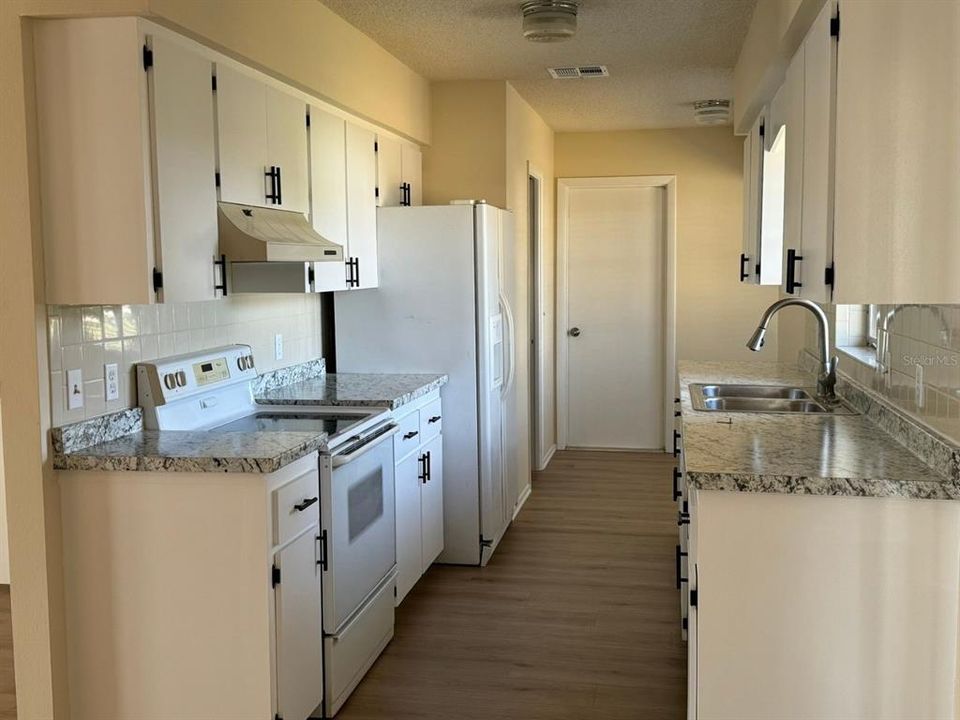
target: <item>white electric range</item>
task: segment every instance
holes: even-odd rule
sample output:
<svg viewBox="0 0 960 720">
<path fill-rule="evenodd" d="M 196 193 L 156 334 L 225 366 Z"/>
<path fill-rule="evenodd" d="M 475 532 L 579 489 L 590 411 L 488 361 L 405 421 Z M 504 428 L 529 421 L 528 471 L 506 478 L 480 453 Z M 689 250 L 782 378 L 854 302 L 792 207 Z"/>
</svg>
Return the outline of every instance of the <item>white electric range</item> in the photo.
<svg viewBox="0 0 960 720">
<path fill-rule="evenodd" d="M 319 554 L 324 658 L 324 708 L 327 718 L 334 715 L 393 636 L 396 552 L 393 436 L 398 429 L 388 409 L 258 404 L 252 388 L 257 375 L 250 346 L 233 345 L 137 364 L 139 406 L 143 407 L 145 428 L 154 430 L 223 433 L 299 432 L 327 432 L 327 449 L 319 454 L 320 482 L 316 498 L 304 498 L 305 503 L 318 502 L 320 518 Z"/>
</svg>

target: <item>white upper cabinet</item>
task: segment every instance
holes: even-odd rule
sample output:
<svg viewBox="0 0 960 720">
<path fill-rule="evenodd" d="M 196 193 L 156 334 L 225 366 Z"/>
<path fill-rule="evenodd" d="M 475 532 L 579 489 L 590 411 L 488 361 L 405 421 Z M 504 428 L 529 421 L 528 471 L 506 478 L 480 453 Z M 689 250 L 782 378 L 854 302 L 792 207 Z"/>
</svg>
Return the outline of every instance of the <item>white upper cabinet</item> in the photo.
<svg viewBox="0 0 960 720">
<path fill-rule="evenodd" d="M 840 29 L 837 66 L 835 251 L 836 269 L 835 303 L 960 303 L 960 80 L 960 3 L 937 0 L 866 2 L 843 0 L 840 4 Z"/>
<path fill-rule="evenodd" d="M 740 282 L 759 284 L 761 275 L 760 252 L 761 209 L 765 112 L 758 117 L 744 141 L 743 198 L 744 203 L 743 244 L 740 260 Z"/>
<path fill-rule="evenodd" d="M 344 249 L 344 260 L 349 258 L 348 235 L 346 171 L 346 121 L 311 105 L 309 130 L 311 195 L 311 220 L 314 230 L 325 238 L 341 245 Z M 315 274 L 315 288 L 317 292 L 347 290 L 345 262 L 319 262 L 314 264 Z"/>
<path fill-rule="evenodd" d="M 175 36 L 135 17 L 43 20 L 34 24 L 39 160 L 47 302 L 53 304 L 132 304 L 213 299 L 213 260 L 217 250 L 213 100 L 210 88 L 211 62 Z"/>
<path fill-rule="evenodd" d="M 229 202 L 304 212 L 309 212 L 307 129 L 306 124 L 306 103 L 294 96 L 268 85 L 256 78 L 220 63 L 217 67 L 216 95 L 220 184 L 220 199 Z"/>
<path fill-rule="evenodd" d="M 351 288 L 360 289 L 377 287 L 379 282 L 376 216 L 377 165 L 376 136 L 373 131 L 347 122 L 345 135 L 346 141 L 347 230 L 348 236 L 347 285 Z"/>
<path fill-rule="evenodd" d="M 407 204 L 413 206 L 422 206 L 422 153 L 419 147 L 403 143 L 401 152 L 403 181 L 407 186 Z"/>
<path fill-rule="evenodd" d="M 378 206 L 414 206 L 422 204 L 422 154 L 418 147 L 381 135 L 377 139 L 377 168 Z"/>
<path fill-rule="evenodd" d="M 836 14 L 836 2 L 827 2 L 816 19 L 802 46 L 803 84 L 803 147 L 801 240 L 797 255 L 803 259 L 794 261 L 794 274 L 800 284 L 791 292 L 789 285 L 790 270 L 788 261 L 786 292 L 821 302 L 831 301 L 834 248 L 834 156 L 835 140 L 837 39 L 831 32 L 831 23 Z M 795 76 L 788 76 L 788 82 L 801 72 L 790 64 Z"/>
<path fill-rule="evenodd" d="M 792 133 L 788 134 L 787 119 L 788 98 L 786 88 L 782 86 L 771 102 L 764 132 L 760 230 L 760 264 L 761 268 L 760 285 L 780 285 L 783 267 L 784 206 L 785 196 L 786 152 L 788 141 L 792 141 Z"/>
</svg>

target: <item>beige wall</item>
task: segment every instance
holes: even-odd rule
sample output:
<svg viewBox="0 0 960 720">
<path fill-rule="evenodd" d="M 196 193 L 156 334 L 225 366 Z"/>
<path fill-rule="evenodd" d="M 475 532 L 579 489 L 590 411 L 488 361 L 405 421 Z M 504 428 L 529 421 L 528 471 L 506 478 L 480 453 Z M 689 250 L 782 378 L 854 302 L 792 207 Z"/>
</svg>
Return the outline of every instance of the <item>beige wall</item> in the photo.
<svg viewBox="0 0 960 720">
<path fill-rule="evenodd" d="M 758 359 L 757 355 L 746 349 L 745 343 L 766 306 L 778 298 L 777 288 L 746 287 L 739 282 L 736 266 L 742 243 L 741 222 L 742 139 L 735 137 L 729 127 L 589 133 L 557 133 L 556 139 L 555 173 L 558 178 L 612 176 L 673 175 L 677 176 L 677 359 Z M 769 359 L 777 359 L 777 337 L 772 326 L 764 355 Z"/>
<path fill-rule="evenodd" d="M 783 79 L 787 65 L 826 0 L 758 0 L 734 72 L 734 124 L 738 133 L 746 134 L 761 107 L 772 98 Z"/>
<path fill-rule="evenodd" d="M 530 260 L 532 256 L 529 217 L 528 173 L 532 171 L 542 176 L 541 239 L 541 255 L 539 259 L 541 344 L 545 354 L 540 360 L 543 416 L 538 431 L 541 457 L 530 458 L 527 445 L 520 447 L 520 456 L 513 459 L 520 477 L 529 477 L 531 465 L 539 469 L 545 456 L 556 443 L 555 344 L 555 285 L 554 132 L 513 87 L 507 84 L 506 89 L 506 205 L 514 214 L 515 225 L 514 270 L 512 294 L 518 306 L 514 308 L 517 364 L 524 372 L 517 373 L 515 379 L 517 391 L 514 396 L 526 403 L 531 391 L 530 385 L 529 364 L 538 360 L 529 354 L 532 330 L 526 302 L 530 296 Z M 513 409 L 511 415 L 521 422 L 515 430 L 520 437 L 530 437 L 528 407 Z"/>
<path fill-rule="evenodd" d="M 543 175 L 543 252 L 541 264 L 544 333 L 543 344 L 550 356 L 544 369 L 545 403 L 542 442 L 545 452 L 555 443 L 555 383 L 553 362 L 555 297 L 554 292 L 554 133 L 534 110 L 506 81 L 441 81 L 432 86 L 433 108 L 432 116 L 433 144 L 424 150 L 423 171 L 426 204 L 442 204 L 458 198 L 486 199 L 489 203 L 513 211 L 515 242 L 512 255 L 504 260 L 504 271 L 514 305 L 513 310 L 516 341 L 516 367 L 511 416 L 517 425 L 507 430 L 514 436 L 529 438 L 529 344 L 530 334 L 528 310 L 530 243 L 528 221 L 527 177 L 528 164 Z M 521 478 L 521 492 L 530 473 L 531 462 L 528 443 L 516 443 L 516 456 L 510 459 L 510 477 Z"/>
<path fill-rule="evenodd" d="M 445 204 L 455 199 L 485 199 L 488 203 L 500 207 L 506 207 L 506 85 L 503 81 L 478 80 L 441 82 L 434 83 L 431 88 L 432 104 L 432 145 L 423 149 L 423 203 L 429 205 Z"/>
<path fill-rule="evenodd" d="M 58 487 L 48 460 L 47 430 L 50 426 L 50 401 L 35 138 L 30 37 L 21 18 L 30 16 L 145 15 L 182 29 L 232 55 L 247 58 L 263 70 L 421 143 L 430 141 L 429 84 L 315 0 L 29 0 L 1 0 L 0 5 L 0 152 L 7 177 L 22 179 L 8 184 L 0 197 L 0 292 L 0 387 L 3 441 L 2 446 L 9 528 L 17 699 L 19 716 L 33 720 L 67 717 Z"/>
</svg>

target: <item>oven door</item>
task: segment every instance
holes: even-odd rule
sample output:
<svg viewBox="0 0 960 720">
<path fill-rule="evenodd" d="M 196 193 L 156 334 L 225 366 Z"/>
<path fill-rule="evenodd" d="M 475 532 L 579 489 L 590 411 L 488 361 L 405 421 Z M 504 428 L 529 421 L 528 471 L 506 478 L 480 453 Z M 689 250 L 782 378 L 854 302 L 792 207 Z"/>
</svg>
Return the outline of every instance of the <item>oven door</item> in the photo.
<svg viewBox="0 0 960 720">
<path fill-rule="evenodd" d="M 323 624 L 325 634 L 336 634 L 374 593 L 384 577 L 394 569 L 396 556 L 394 472 L 392 435 L 397 431 L 395 427 L 358 448 L 351 448 L 350 452 L 322 456 L 321 489 L 321 517 Z"/>
</svg>

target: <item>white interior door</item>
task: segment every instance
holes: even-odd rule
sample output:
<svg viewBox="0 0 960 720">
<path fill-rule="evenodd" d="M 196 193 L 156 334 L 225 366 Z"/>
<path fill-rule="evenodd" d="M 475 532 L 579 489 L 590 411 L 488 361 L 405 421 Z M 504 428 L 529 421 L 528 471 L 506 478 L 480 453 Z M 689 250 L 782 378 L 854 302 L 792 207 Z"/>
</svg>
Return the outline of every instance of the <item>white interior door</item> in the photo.
<svg viewBox="0 0 960 720">
<path fill-rule="evenodd" d="M 563 341 L 566 345 L 567 447 L 641 449 L 662 448 L 664 328 L 664 189 L 660 187 L 622 187 L 570 187 L 567 206 L 567 328 Z"/>
</svg>

